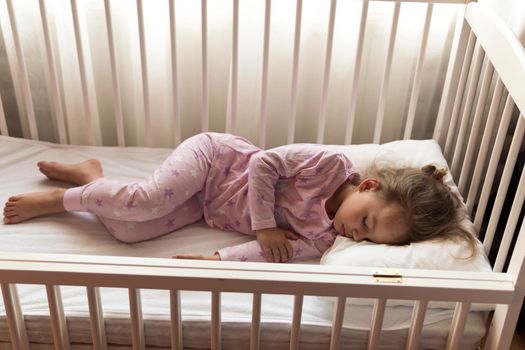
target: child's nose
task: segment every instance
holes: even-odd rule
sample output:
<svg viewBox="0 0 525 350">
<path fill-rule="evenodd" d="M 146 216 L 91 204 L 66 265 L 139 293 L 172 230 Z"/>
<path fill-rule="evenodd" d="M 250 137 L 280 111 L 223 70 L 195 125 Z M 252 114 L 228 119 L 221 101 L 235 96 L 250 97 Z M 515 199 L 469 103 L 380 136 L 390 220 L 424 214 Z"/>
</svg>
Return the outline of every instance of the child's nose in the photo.
<svg viewBox="0 0 525 350">
<path fill-rule="evenodd" d="M 364 239 L 362 232 L 361 232 L 357 229 L 352 229 L 351 232 L 352 236 L 354 240 L 359 242 L 360 241 Z"/>
</svg>

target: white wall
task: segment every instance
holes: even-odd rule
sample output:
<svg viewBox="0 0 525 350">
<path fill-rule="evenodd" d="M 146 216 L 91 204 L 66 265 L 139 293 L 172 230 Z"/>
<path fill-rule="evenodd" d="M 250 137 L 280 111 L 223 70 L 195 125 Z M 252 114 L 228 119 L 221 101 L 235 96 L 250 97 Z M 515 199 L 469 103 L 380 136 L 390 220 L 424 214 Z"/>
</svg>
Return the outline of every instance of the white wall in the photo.
<svg viewBox="0 0 525 350">
<path fill-rule="evenodd" d="M 491 8 L 501 17 L 520 39 L 525 46 L 525 0 L 480 0 L 477 2 L 487 4 Z"/>
</svg>

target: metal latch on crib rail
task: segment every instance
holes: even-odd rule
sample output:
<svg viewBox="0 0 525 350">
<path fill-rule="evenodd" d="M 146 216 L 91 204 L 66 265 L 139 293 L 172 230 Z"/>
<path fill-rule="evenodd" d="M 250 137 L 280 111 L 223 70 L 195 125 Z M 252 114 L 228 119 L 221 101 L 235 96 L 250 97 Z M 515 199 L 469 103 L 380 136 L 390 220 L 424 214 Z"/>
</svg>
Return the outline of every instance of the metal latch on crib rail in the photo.
<svg viewBox="0 0 525 350">
<path fill-rule="evenodd" d="M 374 272 L 373 276 L 376 281 L 376 282 L 387 283 L 402 283 L 402 276 L 400 272 L 382 271 L 376 271 L 378 272 Z"/>
</svg>

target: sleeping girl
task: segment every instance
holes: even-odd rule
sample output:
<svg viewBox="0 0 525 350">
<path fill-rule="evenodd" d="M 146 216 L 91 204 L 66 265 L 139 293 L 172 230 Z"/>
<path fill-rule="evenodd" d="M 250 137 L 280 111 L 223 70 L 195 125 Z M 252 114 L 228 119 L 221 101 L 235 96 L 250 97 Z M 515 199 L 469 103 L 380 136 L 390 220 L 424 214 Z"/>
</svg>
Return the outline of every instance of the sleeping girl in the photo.
<svg viewBox="0 0 525 350">
<path fill-rule="evenodd" d="M 244 138 L 227 134 L 203 133 L 184 140 L 147 180 L 123 183 L 105 178 L 99 161 L 92 159 L 76 164 L 42 161 L 38 163 L 39 170 L 50 179 L 73 183 L 77 187 L 16 195 L 9 198 L 4 207 L 4 224 L 16 224 L 32 218 L 69 211 L 88 211 L 95 214 L 115 238 L 123 242 L 132 243 L 155 238 L 202 219 L 211 227 L 256 236 L 255 240 L 240 245 L 219 249 L 214 255 L 184 254 L 175 257 L 184 258 L 219 260 L 283 262 L 307 260 L 320 257 L 334 242 L 336 235 L 342 235 L 358 241 L 367 240 L 377 243 L 399 245 L 431 239 L 459 239 L 467 241 L 474 252 L 477 239 L 460 225 L 464 212 L 461 200 L 442 182 L 446 171 L 429 164 L 421 169 L 407 168 L 372 167 L 362 174 L 358 174 L 347 157 L 322 145 L 306 144 L 293 144 L 262 151 Z"/>
</svg>

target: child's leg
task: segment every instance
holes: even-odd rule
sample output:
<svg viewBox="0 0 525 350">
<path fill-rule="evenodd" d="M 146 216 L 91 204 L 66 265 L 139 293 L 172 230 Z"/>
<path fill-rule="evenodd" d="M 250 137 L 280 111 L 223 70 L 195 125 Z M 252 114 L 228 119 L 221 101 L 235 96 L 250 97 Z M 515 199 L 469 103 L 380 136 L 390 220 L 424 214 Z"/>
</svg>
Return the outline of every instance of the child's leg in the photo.
<svg viewBox="0 0 525 350">
<path fill-rule="evenodd" d="M 10 197 L 6 203 L 4 209 L 4 223 L 9 224 L 14 224 L 36 217 L 64 212 L 66 211 L 63 205 L 63 198 L 65 189 L 57 188 L 56 189 L 44 192 L 37 192 L 24 194 Z"/>
<path fill-rule="evenodd" d="M 66 190 L 62 188 L 57 188 L 49 191 L 28 193 L 10 197 L 6 203 L 4 209 L 4 223 L 9 224 L 15 224 L 35 217 L 64 212 L 66 211 L 63 205 L 63 198 Z M 56 180 L 73 183 L 79 185 L 84 185 L 97 179 L 103 176 L 102 169 L 99 161 L 94 158 L 89 160 L 75 164 L 67 164 L 56 162 L 39 162 L 38 166 L 41 172 L 51 179 Z"/>
<path fill-rule="evenodd" d="M 69 211 L 90 211 L 101 217 L 122 221 L 142 222 L 164 217 L 183 204 L 204 188 L 210 165 L 213 158 L 215 145 L 210 134 L 200 134 L 186 140 L 178 147 L 174 151 L 148 180 L 129 183 L 121 183 L 102 178 L 81 187 L 70 189 L 64 194 L 64 208 Z"/>
<path fill-rule="evenodd" d="M 185 204 L 175 209 L 170 213 L 162 217 L 147 221 L 139 222 L 114 220 L 100 216 L 98 217 L 112 235 L 117 239 L 123 242 L 130 243 L 134 243 L 155 238 L 174 231 L 178 229 L 201 219 L 203 212 L 196 195 L 188 200 Z"/>
</svg>

